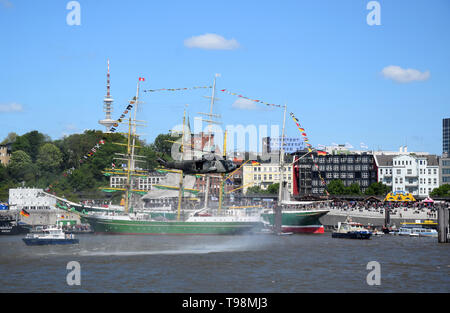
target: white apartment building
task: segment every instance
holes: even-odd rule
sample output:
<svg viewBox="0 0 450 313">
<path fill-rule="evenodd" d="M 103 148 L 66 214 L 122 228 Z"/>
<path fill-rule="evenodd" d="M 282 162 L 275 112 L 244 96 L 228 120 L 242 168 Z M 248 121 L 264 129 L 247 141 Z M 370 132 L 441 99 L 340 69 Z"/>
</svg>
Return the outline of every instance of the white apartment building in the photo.
<svg viewBox="0 0 450 313">
<path fill-rule="evenodd" d="M 243 180 L 242 184 L 243 188 L 243 192 L 245 193 L 249 187 L 258 186 L 262 189 L 266 190 L 270 184 L 280 183 L 280 168 L 279 164 L 271 163 L 262 163 L 258 165 L 252 165 L 248 164 L 243 167 Z M 293 191 L 293 168 L 292 164 L 285 164 L 283 174 L 290 194 L 292 195 Z"/>
<path fill-rule="evenodd" d="M 390 155 L 378 154 L 374 155 L 378 173 L 378 181 L 383 183 L 391 187 L 393 192 L 400 191 L 404 191 L 410 193 L 415 196 L 424 197 L 428 196 L 433 189 L 439 187 L 439 165 L 437 155 L 420 155 L 413 153 L 407 153 L 403 150 L 404 154 Z"/>
</svg>

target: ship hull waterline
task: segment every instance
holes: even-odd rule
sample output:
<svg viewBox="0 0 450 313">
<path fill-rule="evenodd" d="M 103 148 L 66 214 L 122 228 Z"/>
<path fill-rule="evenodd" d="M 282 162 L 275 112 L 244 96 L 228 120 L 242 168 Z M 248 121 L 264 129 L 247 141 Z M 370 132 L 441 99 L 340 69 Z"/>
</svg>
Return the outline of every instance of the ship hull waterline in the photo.
<svg viewBox="0 0 450 313">
<path fill-rule="evenodd" d="M 282 224 L 281 228 L 282 232 L 288 233 L 301 234 L 324 234 L 324 227 L 320 221 L 319 218 L 327 214 L 330 211 L 324 210 L 319 210 L 315 211 L 282 211 Z M 274 223 L 274 213 L 263 213 L 262 217 L 264 221 L 273 227 Z"/>
<path fill-rule="evenodd" d="M 262 227 L 262 223 L 256 222 L 199 222 L 177 221 L 147 221 L 111 219 L 105 219 L 93 217 L 83 216 L 83 221 L 89 223 L 96 234 L 127 235 L 237 235 L 249 233 Z"/>
</svg>

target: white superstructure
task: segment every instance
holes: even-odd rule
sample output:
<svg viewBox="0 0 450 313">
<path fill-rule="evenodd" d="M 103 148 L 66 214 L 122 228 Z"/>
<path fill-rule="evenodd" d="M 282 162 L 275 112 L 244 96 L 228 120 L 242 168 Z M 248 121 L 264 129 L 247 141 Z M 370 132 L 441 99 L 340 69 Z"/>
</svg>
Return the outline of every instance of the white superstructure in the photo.
<svg viewBox="0 0 450 313">
<path fill-rule="evenodd" d="M 56 209 L 56 199 L 45 194 L 44 195 L 43 189 L 33 188 L 17 188 L 9 190 L 9 198 L 10 210 L 20 210 L 24 209 L 28 211 L 29 210 L 43 210 Z"/>
</svg>

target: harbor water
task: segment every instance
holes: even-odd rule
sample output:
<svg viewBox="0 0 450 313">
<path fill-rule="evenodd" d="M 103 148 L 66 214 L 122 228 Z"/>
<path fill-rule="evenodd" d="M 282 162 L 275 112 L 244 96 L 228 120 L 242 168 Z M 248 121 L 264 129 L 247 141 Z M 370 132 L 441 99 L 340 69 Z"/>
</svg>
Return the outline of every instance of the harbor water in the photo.
<svg viewBox="0 0 450 313">
<path fill-rule="evenodd" d="M 415 238 L 387 235 L 366 240 L 333 239 L 329 233 L 318 235 L 300 235 L 284 236 L 262 235 L 236 236 L 114 236 L 86 234 L 77 236 L 80 240 L 80 245 L 58 246 L 26 246 L 22 240 L 23 236 L 0 236 L 0 292 L 27 293 L 42 292 L 159 293 L 303 293 L 331 292 L 446 293 L 450 292 L 450 245 L 439 244 L 436 238 Z M 69 285 L 67 279 L 71 271 L 67 266 L 70 261 L 76 261 L 80 266 L 80 284 Z M 380 263 L 379 284 L 371 285 L 366 281 L 371 270 L 366 267 L 372 260 Z"/>
</svg>

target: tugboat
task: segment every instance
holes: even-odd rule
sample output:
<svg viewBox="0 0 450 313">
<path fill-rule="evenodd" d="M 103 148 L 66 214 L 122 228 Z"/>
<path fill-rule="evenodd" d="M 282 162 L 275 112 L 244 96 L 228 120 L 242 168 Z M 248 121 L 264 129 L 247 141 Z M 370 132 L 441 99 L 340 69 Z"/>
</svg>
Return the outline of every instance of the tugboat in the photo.
<svg viewBox="0 0 450 313">
<path fill-rule="evenodd" d="M 0 215 L 0 235 L 13 235 L 24 234 L 29 232 L 29 227 L 25 224 L 19 221 L 17 217 L 14 217 L 10 215 Z"/>
<path fill-rule="evenodd" d="M 351 222 L 352 221 L 348 219 L 344 222 L 339 222 L 337 231 L 332 233 L 332 238 L 358 239 L 370 239 L 370 238 L 372 234 L 368 229 L 364 228 L 362 224 Z"/>
<path fill-rule="evenodd" d="M 78 244 L 80 239 L 76 239 L 73 234 L 68 234 L 64 233 L 64 232 L 60 226 L 51 226 L 43 229 L 40 233 L 36 233 L 28 234 L 23 240 L 25 244 L 30 246 L 37 245 L 57 245 Z"/>
</svg>

